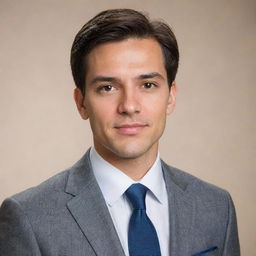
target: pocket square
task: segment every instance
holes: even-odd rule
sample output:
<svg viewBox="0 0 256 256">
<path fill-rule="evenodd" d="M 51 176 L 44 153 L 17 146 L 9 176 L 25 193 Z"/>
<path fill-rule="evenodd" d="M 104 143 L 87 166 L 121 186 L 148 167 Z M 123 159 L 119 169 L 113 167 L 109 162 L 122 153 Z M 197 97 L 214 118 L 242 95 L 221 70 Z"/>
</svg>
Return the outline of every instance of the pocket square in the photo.
<svg viewBox="0 0 256 256">
<path fill-rule="evenodd" d="M 211 247 L 206 250 L 202 251 L 192 255 L 193 256 L 199 256 L 207 254 L 209 252 L 211 252 L 218 249 L 218 247 L 216 246 L 212 247 Z"/>
</svg>

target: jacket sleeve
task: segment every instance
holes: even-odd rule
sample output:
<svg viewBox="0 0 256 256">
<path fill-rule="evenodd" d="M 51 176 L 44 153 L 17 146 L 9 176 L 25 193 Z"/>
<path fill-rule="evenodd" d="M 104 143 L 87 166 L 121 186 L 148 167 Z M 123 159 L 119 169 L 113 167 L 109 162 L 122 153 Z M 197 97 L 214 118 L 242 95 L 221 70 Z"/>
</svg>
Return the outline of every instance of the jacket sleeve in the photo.
<svg viewBox="0 0 256 256">
<path fill-rule="evenodd" d="M 223 252 L 223 256 L 240 256 L 240 248 L 238 234 L 237 222 L 236 218 L 236 214 L 233 202 L 231 197 L 228 192 L 227 194 L 228 196 L 229 211 L 228 215 L 229 215 L 228 223 L 227 226 L 225 239 Z"/>
<path fill-rule="evenodd" d="M 41 256 L 40 250 L 35 236 L 31 226 L 27 217 L 20 205 L 16 200 L 11 198 L 5 200 L 2 204 L 0 211 L 0 256 Z"/>
</svg>

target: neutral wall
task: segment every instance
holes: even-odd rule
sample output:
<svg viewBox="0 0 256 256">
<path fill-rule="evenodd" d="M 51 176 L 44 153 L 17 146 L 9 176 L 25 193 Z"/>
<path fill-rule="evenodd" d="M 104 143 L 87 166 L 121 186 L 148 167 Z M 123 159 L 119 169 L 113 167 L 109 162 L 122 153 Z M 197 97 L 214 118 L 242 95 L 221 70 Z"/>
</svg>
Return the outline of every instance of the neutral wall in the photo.
<svg viewBox="0 0 256 256">
<path fill-rule="evenodd" d="M 9 196 L 26 188 L 37 184 L 75 162 L 91 144 L 91 135 L 88 122 L 82 121 L 77 113 L 72 97 L 73 83 L 69 66 L 69 52 L 74 35 L 86 20 L 105 8 L 129 7 L 149 12 L 153 17 L 159 17 L 171 24 L 178 38 L 181 54 L 181 59 L 177 82 L 179 87 L 176 111 L 168 120 L 167 128 L 161 143 L 161 155 L 170 164 L 183 169 L 207 181 L 229 190 L 236 205 L 242 252 L 244 256 L 256 255 L 256 227 L 255 223 L 256 209 L 255 169 L 256 165 L 256 138 L 255 133 L 256 99 L 255 70 L 256 48 L 256 2 L 247 0 L 210 0 L 178 0 L 172 1 L 146 0 L 142 1 L 134 0 L 129 1 L 83 0 L 0 0 L 0 85 L 1 90 L 0 99 L 1 137 L 0 150 L 1 154 L 0 169 L 0 201 Z"/>
</svg>

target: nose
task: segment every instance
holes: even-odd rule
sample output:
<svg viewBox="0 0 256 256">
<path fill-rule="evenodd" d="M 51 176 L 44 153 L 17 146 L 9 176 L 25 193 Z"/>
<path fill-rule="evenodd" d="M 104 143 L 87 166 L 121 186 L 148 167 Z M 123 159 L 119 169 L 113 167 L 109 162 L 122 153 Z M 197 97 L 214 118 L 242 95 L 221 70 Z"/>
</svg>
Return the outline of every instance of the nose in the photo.
<svg viewBox="0 0 256 256">
<path fill-rule="evenodd" d="M 138 93 L 134 92 L 136 91 L 131 89 L 129 90 L 124 90 L 120 98 L 119 104 L 118 107 L 118 112 L 123 115 L 132 115 L 140 112 L 141 110 L 141 106 Z"/>
</svg>

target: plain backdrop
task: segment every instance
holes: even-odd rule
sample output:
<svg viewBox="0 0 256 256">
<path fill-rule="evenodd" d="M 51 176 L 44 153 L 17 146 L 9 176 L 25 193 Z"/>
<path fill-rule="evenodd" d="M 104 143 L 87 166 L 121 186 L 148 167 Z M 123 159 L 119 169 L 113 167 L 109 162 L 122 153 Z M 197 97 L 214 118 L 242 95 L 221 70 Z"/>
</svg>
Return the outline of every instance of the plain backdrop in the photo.
<svg viewBox="0 0 256 256">
<path fill-rule="evenodd" d="M 171 165 L 178 167 L 204 180 L 226 189 L 231 193 L 236 207 L 241 246 L 243 256 L 256 255 L 256 190 L 255 186 L 256 148 L 256 85 L 255 70 L 256 48 L 256 0 L 143 0 L 108 0 L 0 0 L 0 123 L 0 152 L 1 156 L 0 167 L 0 202 L 5 198 L 39 183 L 71 165 L 80 158 L 92 142 L 89 123 L 80 119 L 73 101 L 72 92 L 74 87 L 69 64 L 70 49 L 74 36 L 85 22 L 100 11 L 110 8 L 133 8 L 149 13 L 151 17 L 163 19 L 171 25 L 178 39 L 181 55 L 180 67 L 177 78 L 178 90 L 176 111 L 168 118 L 166 130 L 161 142 L 160 150 L 162 158 Z"/>
</svg>

